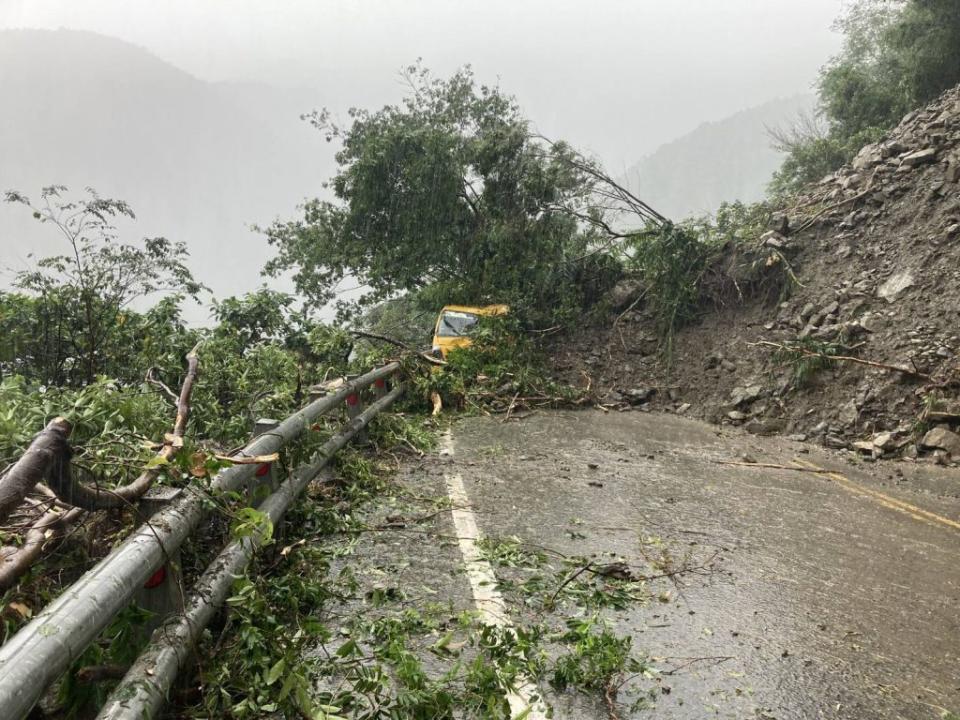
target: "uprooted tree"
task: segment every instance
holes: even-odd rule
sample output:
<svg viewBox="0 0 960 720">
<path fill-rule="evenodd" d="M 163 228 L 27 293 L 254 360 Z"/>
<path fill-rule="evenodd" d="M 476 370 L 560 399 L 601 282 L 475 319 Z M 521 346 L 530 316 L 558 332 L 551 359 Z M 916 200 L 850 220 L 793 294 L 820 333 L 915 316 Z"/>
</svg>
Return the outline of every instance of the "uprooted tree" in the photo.
<svg viewBox="0 0 960 720">
<path fill-rule="evenodd" d="M 619 268 L 608 254 L 596 251 L 631 234 L 614 228 L 627 212 L 634 227 L 664 220 L 605 174 L 599 165 L 561 142 L 551 142 L 533 134 L 516 101 L 498 88 L 478 85 L 468 67 L 445 80 L 436 79 L 418 65 L 403 73 L 410 89 L 404 102 L 375 111 L 351 109 L 349 126 L 335 123 L 327 109 L 307 116 L 314 126 L 343 145 L 335 157 L 340 168 L 329 184 L 336 200 L 313 200 L 304 205 L 302 218 L 274 224 L 264 232 L 279 252 L 266 269 L 273 274 L 292 270 L 298 290 L 315 301 L 330 301 L 343 277 L 349 275 L 370 289 L 360 303 L 368 305 L 404 293 L 418 293 L 424 304 L 506 302 L 528 317 L 554 318 L 589 303 L 615 279 Z"/>
</svg>

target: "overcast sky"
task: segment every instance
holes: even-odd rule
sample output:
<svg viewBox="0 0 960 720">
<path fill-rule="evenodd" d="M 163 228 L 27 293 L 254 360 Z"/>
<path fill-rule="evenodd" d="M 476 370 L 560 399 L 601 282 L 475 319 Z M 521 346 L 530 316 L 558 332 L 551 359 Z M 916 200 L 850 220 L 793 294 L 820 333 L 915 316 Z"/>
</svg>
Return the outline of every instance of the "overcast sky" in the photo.
<svg viewBox="0 0 960 720">
<path fill-rule="evenodd" d="M 396 70 L 420 57 L 440 74 L 469 62 L 483 81 L 498 83 L 517 97 L 541 131 L 597 153 L 614 172 L 625 168 L 647 152 L 702 123 L 775 98 L 809 91 L 818 69 L 839 45 L 830 25 L 843 6 L 840 0 L 209 0 L 0 0 L 0 27 L 70 28 L 91 30 L 134 42 L 202 79 L 258 82 L 314 88 L 324 104 L 341 111 L 352 105 L 377 106 L 400 97 Z"/>
</svg>

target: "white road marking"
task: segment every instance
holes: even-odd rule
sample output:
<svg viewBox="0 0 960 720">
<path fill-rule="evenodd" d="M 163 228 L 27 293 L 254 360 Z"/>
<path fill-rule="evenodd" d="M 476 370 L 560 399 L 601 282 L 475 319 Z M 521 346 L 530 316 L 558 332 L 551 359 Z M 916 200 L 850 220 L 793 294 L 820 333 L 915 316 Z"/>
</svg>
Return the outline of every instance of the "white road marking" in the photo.
<svg viewBox="0 0 960 720">
<path fill-rule="evenodd" d="M 502 628 L 509 628 L 513 625 L 509 620 L 505 602 L 497 587 L 496 578 L 491 565 L 482 557 L 476 542 L 481 536 L 460 473 L 445 474 L 445 480 L 452 507 L 452 516 L 468 579 L 470 583 L 474 600 L 483 623 Z M 526 720 L 547 720 L 546 709 L 539 697 L 539 690 L 529 679 L 521 676 L 519 686 L 506 696 L 514 718 L 522 717 Z M 454 456 L 453 434 L 448 430 L 442 437 L 441 455 Z"/>
</svg>

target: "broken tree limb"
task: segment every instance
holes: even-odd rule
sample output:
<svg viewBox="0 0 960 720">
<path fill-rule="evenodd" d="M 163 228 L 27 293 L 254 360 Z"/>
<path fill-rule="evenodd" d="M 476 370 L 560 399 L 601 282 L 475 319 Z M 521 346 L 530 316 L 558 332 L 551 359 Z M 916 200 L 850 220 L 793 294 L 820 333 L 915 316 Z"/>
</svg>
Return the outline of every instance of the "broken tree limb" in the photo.
<svg viewBox="0 0 960 720">
<path fill-rule="evenodd" d="M 716 464 L 755 468 L 772 469 L 788 470 L 800 472 L 806 472 L 814 474 L 830 474 L 834 471 L 814 469 L 803 467 L 770 463 L 751 462 L 739 461 L 726 461 L 716 460 Z"/>
<path fill-rule="evenodd" d="M 272 463 L 279 460 L 279 453 L 275 453 L 253 456 L 231 455 L 215 454 L 214 457 L 218 460 L 230 463 L 236 465 L 258 465 L 266 463 Z"/>
<path fill-rule="evenodd" d="M 417 351 L 401 341 L 380 334 L 359 330 L 354 330 L 350 333 L 356 337 L 384 342 L 390 344 L 416 356 L 421 359 L 429 363 L 440 366 L 446 365 L 446 362 L 440 358 L 436 358 L 424 352 Z"/>
<path fill-rule="evenodd" d="M 51 473 L 46 482 L 59 498 L 72 505 L 88 510 L 100 510 L 126 506 L 138 499 L 149 490 L 159 473 L 162 466 L 170 462 L 181 447 L 190 411 L 190 397 L 199 371 L 198 344 L 187 355 L 187 370 L 177 402 L 177 411 L 172 433 L 166 434 L 164 445 L 147 468 L 132 482 L 116 489 L 102 489 L 96 485 L 89 485 L 77 480 L 71 472 L 69 462 L 63 463 L 58 472 Z"/>
<path fill-rule="evenodd" d="M 27 571 L 40 556 L 46 542 L 56 537 L 85 512 L 79 508 L 73 508 L 67 511 L 52 509 L 43 514 L 40 519 L 31 526 L 26 533 L 22 544 L 18 547 L 9 546 L 0 548 L 0 591 L 8 589 Z"/>
<path fill-rule="evenodd" d="M 836 355 L 813 351 L 805 348 L 767 341 L 759 341 L 749 345 L 767 347 L 786 352 L 798 353 L 804 357 L 820 358 L 830 361 L 848 362 L 874 368 L 897 372 L 909 376 L 930 381 L 934 379 L 930 375 L 911 368 L 868 360 L 852 356 Z"/>
<path fill-rule="evenodd" d="M 64 448 L 68 448 L 68 440 L 73 425 L 63 417 L 57 417 L 50 421 L 47 425 L 34 439 L 24 454 L 0 479 L 0 522 L 5 521 L 13 511 L 21 504 L 28 493 L 55 470 L 55 465 L 63 460 Z"/>
</svg>

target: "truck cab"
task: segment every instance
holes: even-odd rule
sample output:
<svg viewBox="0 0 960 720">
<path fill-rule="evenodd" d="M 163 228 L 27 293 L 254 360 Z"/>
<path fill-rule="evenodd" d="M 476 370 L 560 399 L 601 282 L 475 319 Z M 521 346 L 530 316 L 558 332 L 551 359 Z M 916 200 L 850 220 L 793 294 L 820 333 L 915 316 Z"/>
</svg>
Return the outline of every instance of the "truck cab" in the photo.
<svg viewBox="0 0 960 720">
<path fill-rule="evenodd" d="M 451 349 L 456 348 L 466 347 L 472 344 L 472 335 L 482 317 L 506 315 L 510 310 L 507 305 L 470 306 L 448 305 L 443 307 L 437 319 L 432 346 L 432 351 L 435 356 L 446 358 Z"/>
</svg>

